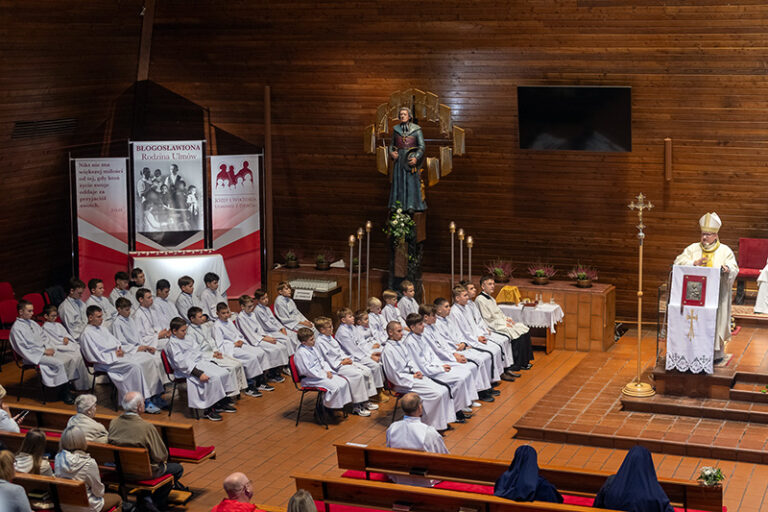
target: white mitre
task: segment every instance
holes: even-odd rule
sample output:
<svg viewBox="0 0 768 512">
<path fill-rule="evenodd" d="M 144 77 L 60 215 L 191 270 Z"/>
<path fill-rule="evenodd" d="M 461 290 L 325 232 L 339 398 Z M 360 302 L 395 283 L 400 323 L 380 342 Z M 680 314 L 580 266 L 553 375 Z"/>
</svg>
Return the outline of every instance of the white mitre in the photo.
<svg viewBox="0 0 768 512">
<path fill-rule="evenodd" d="M 701 233 L 717 233 L 722 225 L 722 222 L 720 218 L 715 212 L 710 212 L 712 213 L 707 213 L 701 217 L 699 221 Z"/>
</svg>

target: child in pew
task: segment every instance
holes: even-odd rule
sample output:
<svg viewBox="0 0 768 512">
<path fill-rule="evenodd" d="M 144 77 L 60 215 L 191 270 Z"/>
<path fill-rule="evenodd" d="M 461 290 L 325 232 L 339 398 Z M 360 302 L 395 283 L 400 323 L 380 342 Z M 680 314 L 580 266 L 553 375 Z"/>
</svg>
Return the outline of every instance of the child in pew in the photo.
<svg viewBox="0 0 768 512">
<path fill-rule="evenodd" d="M 419 304 L 415 299 L 415 288 L 412 282 L 408 280 L 403 280 L 400 285 L 402 294 L 401 298 L 397 304 L 397 307 L 402 317 L 407 318 L 408 314 L 414 313 L 418 313 Z"/>
<path fill-rule="evenodd" d="M 388 289 L 383 291 L 382 296 L 385 305 L 382 311 L 382 314 L 384 318 L 384 324 L 386 325 L 393 321 L 399 322 L 405 331 L 409 331 L 409 328 L 406 326 L 405 317 L 398 308 L 397 293 L 393 290 Z"/>
<path fill-rule="evenodd" d="M 23 473 L 27 473 L 46 476 L 53 476 L 53 471 L 48 460 L 45 456 L 46 440 L 46 434 L 40 430 L 36 428 L 28 431 L 18 452 L 15 457 L 14 466 L 15 471 Z"/>
<path fill-rule="evenodd" d="M 534 448 L 528 445 L 518 447 L 507 471 L 501 475 L 494 485 L 494 495 L 519 502 L 541 501 L 555 503 L 563 503 L 563 498 L 554 486 L 543 477 L 539 475 L 539 468 L 537 462 L 537 454 Z"/>
<path fill-rule="evenodd" d="M 115 282 L 115 286 L 112 290 L 109 296 L 109 300 L 115 308 L 117 299 L 122 297 L 130 301 L 133 310 L 138 307 L 138 303 L 135 298 L 135 294 L 131 294 L 129 288 L 130 288 L 129 283 L 130 278 L 127 272 L 119 271 L 114 275 Z"/>
<path fill-rule="evenodd" d="M 194 295 L 194 286 L 195 280 L 191 277 L 186 275 L 179 278 L 177 282 L 181 292 L 177 298 L 175 305 L 180 317 L 188 320 L 188 315 L 190 308 L 195 307 L 203 308 L 203 305 L 199 298 Z M 206 322 L 211 318 L 203 312 Z"/>
<path fill-rule="evenodd" d="M 386 397 L 383 392 L 383 388 L 384 382 L 380 351 L 374 352 L 368 349 L 367 343 L 355 325 L 355 320 L 352 311 L 348 308 L 342 308 L 336 313 L 339 320 L 339 326 L 336 332 L 335 338 L 345 353 L 352 358 L 354 362 L 366 366 L 372 373 L 374 384 L 378 391 L 374 401 L 385 401 Z"/>
<path fill-rule="evenodd" d="M 66 351 L 79 352 L 80 348 L 78 343 L 73 336 L 62 323 L 57 321 L 58 313 L 57 307 L 52 304 L 47 304 L 43 309 L 43 317 L 44 321 L 42 327 L 44 333 L 48 340 L 54 347 L 56 351 Z"/>
<path fill-rule="evenodd" d="M 333 370 L 315 346 L 316 339 L 313 330 L 303 327 L 298 329 L 297 334 L 300 344 L 294 356 L 294 362 L 303 387 L 321 387 L 327 390 L 323 394 L 323 404 L 330 409 L 341 409 L 352 400 L 349 382 Z"/>
<path fill-rule="evenodd" d="M 367 302 L 369 318 L 369 328 L 373 339 L 383 347 L 388 338 L 386 327 L 387 322 L 382 312 L 382 302 L 376 297 L 370 297 Z"/>
<path fill-rule="evenodd" d="M 105 295 L 105 289 L 103 281 L 101 279 L 93 278 L 88 281 L 88 287 L 90 292 L 90 296 L 86 302 L 86 307 L 92 305 L 98 306 L 102 309 L 104 316 L 104 320 L 103 324 L 108 330 L 117 315 L 117 312 L 114 306 Z"/>
<path fill-rule="evenodd" d="M 316 330 L 320 333 L 316 341 L 316 348 L 334 371 L 349 381 L 352 399 L 355 404 L 352 413 L 361 416 L 366 417 L 371 415 L 370 411 L 378 409 L 378 405 L 369 402 L 369 397 L 378 396 L 372 371 L 366 366 L 355 362 L 345 354 L 337 340 L 333 336 L 333 327 L 331 319 L 326 317 L 319 317 L 314 320 Z"/>
<path fill-rule="evenodd" d="M 209 272 L 204 275 L 205 288 L 200 295 L 200 300 L 202 303 L 204 312 L 212 319 L 217 317 L 217 305 L 222 302 L 228 304 L 227 295 L 219 289 L 219 285 L 220 277 L 215 273 Z"/>
</svg>

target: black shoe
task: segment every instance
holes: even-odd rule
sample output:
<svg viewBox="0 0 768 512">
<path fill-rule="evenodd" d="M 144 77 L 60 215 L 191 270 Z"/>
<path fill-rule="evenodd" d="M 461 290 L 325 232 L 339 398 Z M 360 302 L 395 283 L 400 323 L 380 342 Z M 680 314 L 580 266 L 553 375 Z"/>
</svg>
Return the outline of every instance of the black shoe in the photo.
<svg viewBox="0 0 768 512">
<path fill-rule="evenodd" d="M 516 378 L 506 373 L 503 373 L 500 378 L 504 381 L 514 382 L 516 379 Z"/>
<path fill-rule="evenodd" d="M 523 370 L 529 370 L 531 369 L 533 365 L 529 363 L 529 364 L 526 365 L 520 368 Z"/>
<path fill-rule="evenodd" d="M 231 405 L 227 404 L 221 404 L 215 406 L 215 412 L 220 413 L 233 413 L 237 412 L 237 409 Z"/>
<path fill-rule="evenodd" d="M 457 420 L 454 422 L 452 423 L 457 423 L 462 424 L 467 423 L 467 420 L 463 418 L 458 418 L 457 416 Z"/>
<path fill-rule="evenodd" d="M 213 421 L 222 421 L 222 417 L 214 410 L 210 409 L 205 412 L 203 417 L 206 419 Z"/>
<path fill-rule="evenodd" d="M 517 378 L 521 377 L 521 374 L 519 373 L 514 372 L 510 371 L 506 371 L 505 373 L 513 377 Z"/>
<path fill-rule="evenodd" d="M 489 395 L 486 395 L 479 397 L 480 402 L 481 401 L 490 403 L 495 401 L 495 397 Z"/>
<path fill-rule="evenodd" d="M 510 370 L 516 372 L 521 370 L 521 366 L 519 365 L 515 365 L 511 367 L 510 366 Z"/>
<path fill-rule="evenodd" d="M 494 382 L 493 384 L 492 382 L 492 387 L 494 387 L 494 388 L 499 386 L 500 384 L 500 382 Z"/>
<path fill-rule="evenodd" d="M 61 398 L 64 403 L 68 405 L 71 405 L 75 403 L 75 399 L 73 395 L 68 391 L 63 394 Z"/>
<path fill-rule="evenodd" d="M 181 483 L 177 481 L 175 481 L 173 485 L 173 489 L 176 490 L 184 492 L 191 492 L 190 488 Z"/>
</svg>

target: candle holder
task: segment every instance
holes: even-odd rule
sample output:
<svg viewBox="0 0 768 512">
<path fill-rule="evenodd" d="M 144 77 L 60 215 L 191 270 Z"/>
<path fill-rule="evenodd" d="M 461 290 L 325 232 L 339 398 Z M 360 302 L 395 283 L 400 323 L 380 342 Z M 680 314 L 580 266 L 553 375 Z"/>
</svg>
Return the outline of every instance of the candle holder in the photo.
<svg viewBox="0 0 768 512">
<path fill-rule="evenodd" d="M 348 302 L 350 309 L 352 305 L 353 285 L 353 250 L 355 243 L 355 235 L 353 234 L 349 236 L 348 242 L 350 250 L 349 259 L 349 286 L 348 288 L 349 300 Z"/>
<path fill-rule="evenodd" d="M 473 240 L 472 236 L 468 236 L 466 241 L 468 249 L 468 265 L 467 269 L 468 281 L 472 282 L 472 254 Z"/>
<path fill-rule="evenodd" d="M 357 293 L 356 310 L 360 308 L 361 287 L 362 277 L 362 240 L 364 232 L 362 227 L 357 229 L 358 253 L 358 270 L 357 289 Z"/>
<path fill-rule="evenodd" d="M 366 302 L 369 296 L 370 298 L 369 291 L 370 264 L 370 234 L 372 227 L 372 221 L 367 221 L 365 226 L 366 234 L 366 285 L 365 289 L 366 293 Z"/>
<path fill-rule="evenodd" d="M 460 248 L 459 262 L 460 272 L 459 281 L 463 281 L 463 249 L 465 236 L 463 228 L 458 229 L 458 236 Z"/>
<path fill-rule="evenodd" d="M 449 230 L 451 235 L 451 288 L 453 288 L 455 284 L 454 272 L 455 268 L 455 237 L 456 227 L 455 222 L 451 221 L 449 226 Z"/>
</svg>

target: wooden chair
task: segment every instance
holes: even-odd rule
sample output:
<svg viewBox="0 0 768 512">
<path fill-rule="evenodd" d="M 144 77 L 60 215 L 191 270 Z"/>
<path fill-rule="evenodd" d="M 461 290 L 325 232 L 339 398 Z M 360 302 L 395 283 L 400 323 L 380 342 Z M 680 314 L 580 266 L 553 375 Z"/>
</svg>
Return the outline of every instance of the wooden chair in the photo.
<svg viewBox="0 0 768 512">
<path fill-rule="evenodd" d="M 292 354 L 289 358 L 289 366 L 292 380 L 297 390 L 301 391 L 301 395 L 295 426 L 298 426 L 305 394 L 309 392 L 317 392 L 317 398 L 315 406 L 315 418 L 328 429 L 328 424 L 325 420 L 322 408 L 322 397 L 327 390 L 321 387 L 307 386 L 306 387 L 301 384 L 301 377 L 295 364 L 294 357 Z"/>
<path fill-rule="evenodd" d="M 161 354 L 164 369 L 167 376 L 173 384 L 172 394 L 169 409 L 168 416 L 170 417 L 172 413 L 175 396 L 178 384 L 187 382 L 187 378 L 178 378 L 175 376 L 175 372 L 167 356 L 166 352 L 162 349 Z M 190 407 L 190 411 L 194 410 L 194 415 L 196 420 L 199 420 L 199 411 Z"/>
<path fill-rule="evenodd" d="M 768 239 L 744 238 L 739 238 L 738 259 L 739 272 L 737 276 L 737 292 L 733 302 L 736 304 L 743 304 L 746 293 L 746 281 L 749 280 L 753 281 L 757 279 L 768 258 Z"/>
</svg>

